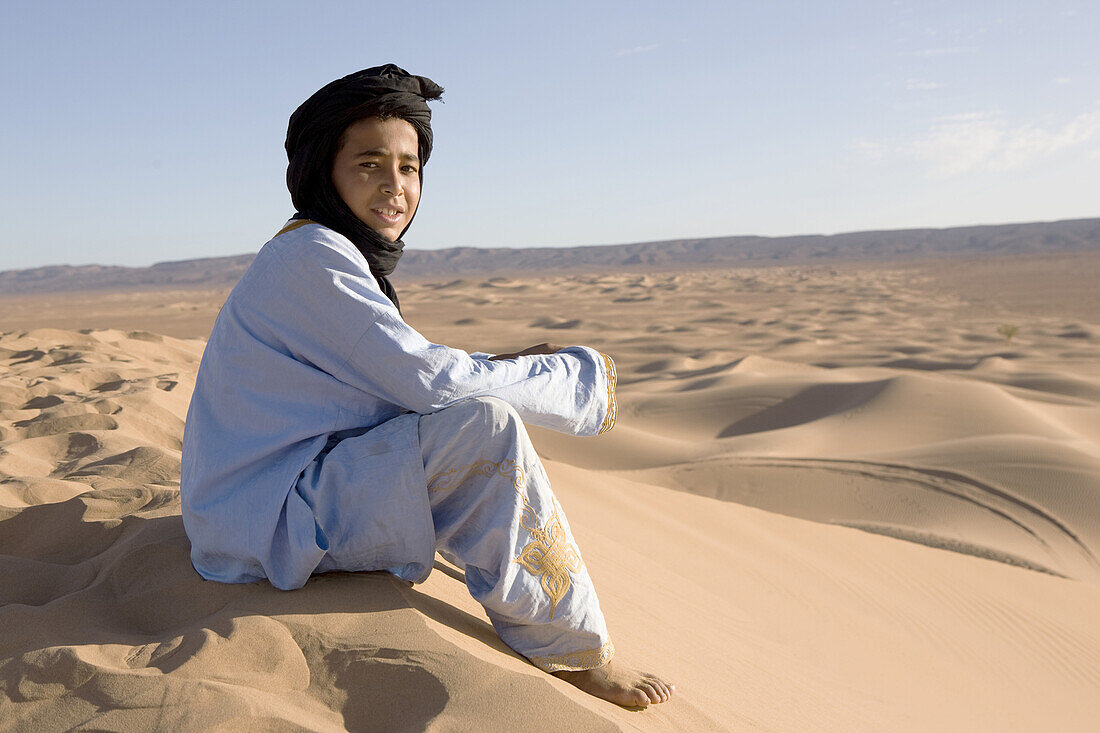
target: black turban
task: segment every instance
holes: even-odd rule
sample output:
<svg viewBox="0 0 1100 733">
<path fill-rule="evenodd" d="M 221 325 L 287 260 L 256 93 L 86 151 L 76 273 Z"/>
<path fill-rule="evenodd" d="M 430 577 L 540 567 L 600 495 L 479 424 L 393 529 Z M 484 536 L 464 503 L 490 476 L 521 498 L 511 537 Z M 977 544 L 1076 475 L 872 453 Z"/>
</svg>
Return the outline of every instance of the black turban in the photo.
<svg viewBox="0 0 1100 733">
<path fill-rule="evenodd" d="M 431 153 L 433 137 L 430 123 L 431 113 L 426 101 L 441 98 L 443 89 L 428 78 L 410 74 L 392 63 L 356 72 L 326 85 L 311 96 L 290 117 L 285 147 L 288 155 L 287 184 L 297 211 L 294 217 L 314 220 L 349 238 L 364 256 L 382 291 L 399 307 L 397 294 L 387 277 L 395 268 L 404 246 L 400 238 L 392 242 L 359 220 L 342 200 L 331 181 L 331 168 L 340 137 L 349 125 L 368 117 L 399 118 L 411 123 L 418 135 L 419 174 L 422 183 L 423 167 Z"/>
</svg>

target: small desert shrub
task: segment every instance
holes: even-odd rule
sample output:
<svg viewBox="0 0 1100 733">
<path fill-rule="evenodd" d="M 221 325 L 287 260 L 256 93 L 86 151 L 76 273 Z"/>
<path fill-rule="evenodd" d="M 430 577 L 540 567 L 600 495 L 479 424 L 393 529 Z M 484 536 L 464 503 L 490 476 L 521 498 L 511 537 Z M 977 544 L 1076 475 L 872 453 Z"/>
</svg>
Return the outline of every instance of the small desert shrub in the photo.
<svg viewBox="0 0 1100 733">
<path fill-rule="evenodd" d="M 1019 332 L 1020 328 L 1018 325 L 1010 324 L 1003 324 L 997 327 L 997 332 L 1005 338 L 1005 343 L 1009 344 L 1014 336 Z"/>
</svg>

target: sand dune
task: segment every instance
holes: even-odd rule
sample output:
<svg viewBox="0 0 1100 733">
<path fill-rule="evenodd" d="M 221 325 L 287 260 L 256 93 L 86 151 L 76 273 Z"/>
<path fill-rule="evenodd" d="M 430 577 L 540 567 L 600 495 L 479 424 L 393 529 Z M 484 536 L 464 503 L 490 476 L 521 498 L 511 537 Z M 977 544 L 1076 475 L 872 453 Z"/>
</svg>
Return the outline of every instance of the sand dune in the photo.
<svg viewBox="0 0 1100 733">
<path fill-rule="evenodd" d="M 504 352 L 541 341 L 590 344 L 616 356 L 620 374 L 620 425 L 600 439 L 578 439 L 531 430 L 598 588 L 621 658 L 676 681 L 676 699 L 643 712 L 620 710 L 540 673 L 501 644 L 455 569 L 441 560 L 428 582 L 412 588 L 384 574 L 331 574 L 288 594 L 263 583 L 232 587 L 203 581 L 190 568 L 178 501 L 180 438 L 204 336 L 225 292 L 171 291 L 156 309 L 155 293 L 82 295 L 76 307 L 29 296 L 22 306 L 26 328 L 0 338 L 0 729 L 94 729 L 523 730 L 1091 730 L 1100 715 L 1100 320 L 1067 286 L 1096 263 L 1072 257 L 1057 277 L 1020 287 L 1023 262 L 980 266 L 1013 286 L 1001 297 L 995 280 L 961 281 L 954 266 L 784 267 L 672 273 L 619 273 L 411 282 L 401 289 L 407 319 L 433 339 L 470 349 Z M 71 329 L 40 328 L 65 316 Z"/>
</svg>

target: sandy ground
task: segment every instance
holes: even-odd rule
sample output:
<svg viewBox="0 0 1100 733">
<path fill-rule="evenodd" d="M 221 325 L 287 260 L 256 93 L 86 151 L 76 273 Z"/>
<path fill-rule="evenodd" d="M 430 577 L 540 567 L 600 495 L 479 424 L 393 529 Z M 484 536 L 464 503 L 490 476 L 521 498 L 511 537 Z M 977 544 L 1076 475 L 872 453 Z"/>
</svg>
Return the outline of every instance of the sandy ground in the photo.
<svg viewBox="0 0 1100 733">
<path fill-rule="evenodd" d="M 501 644 L 454 569 L 441 560 L 428 582 L 412 588 L 383 574 L 328 574 L 289 594 L 262 584 L 226 586 L 200 580 L 188 563 L 178 497 L 180 439 L 198 360 L 224 291 L 73 294 L 0 300 L 0 729 L 619 730 L 1094 730 L 1100 711 L 1100 349 L 1099 256 L 1062 257 L 660 273 L 621 273 L 402 284 L 407 320 L 432 339 L 469 349 L 504 351 L 543 341 L 589 344 L 615 356 L 620 374 L 620 417 L 615 431 L 590 440 L 532 431 L 598 589 L 621 660 L 671 678 L 679 689 L 673 701 L 640 712 L 616 708 L 541 673 Z"/>
</svg>

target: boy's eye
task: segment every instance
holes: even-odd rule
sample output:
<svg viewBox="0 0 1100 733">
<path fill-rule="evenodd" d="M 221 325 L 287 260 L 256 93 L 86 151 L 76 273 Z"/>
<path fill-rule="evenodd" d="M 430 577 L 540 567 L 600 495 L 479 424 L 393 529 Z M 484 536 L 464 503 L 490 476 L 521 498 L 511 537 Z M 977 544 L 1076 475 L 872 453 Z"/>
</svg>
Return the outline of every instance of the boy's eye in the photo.
<svg viewBox="0 0 1100 733">
<path fill-rule="evenodd" d="M 368 168 L 372 168 L 377 167 L 377 164 L 373 162 L 368 161 L 366 162 L 360 163 L 360 166 L 363 167 Z"/>
<path fill-rule="evenodd" d="M 407 165 L 408 166 L 403 166 L 403 170 L 406 172 L 411 173 L 415 173 L 417 170 L 415 166 Z"/>
</svg>

